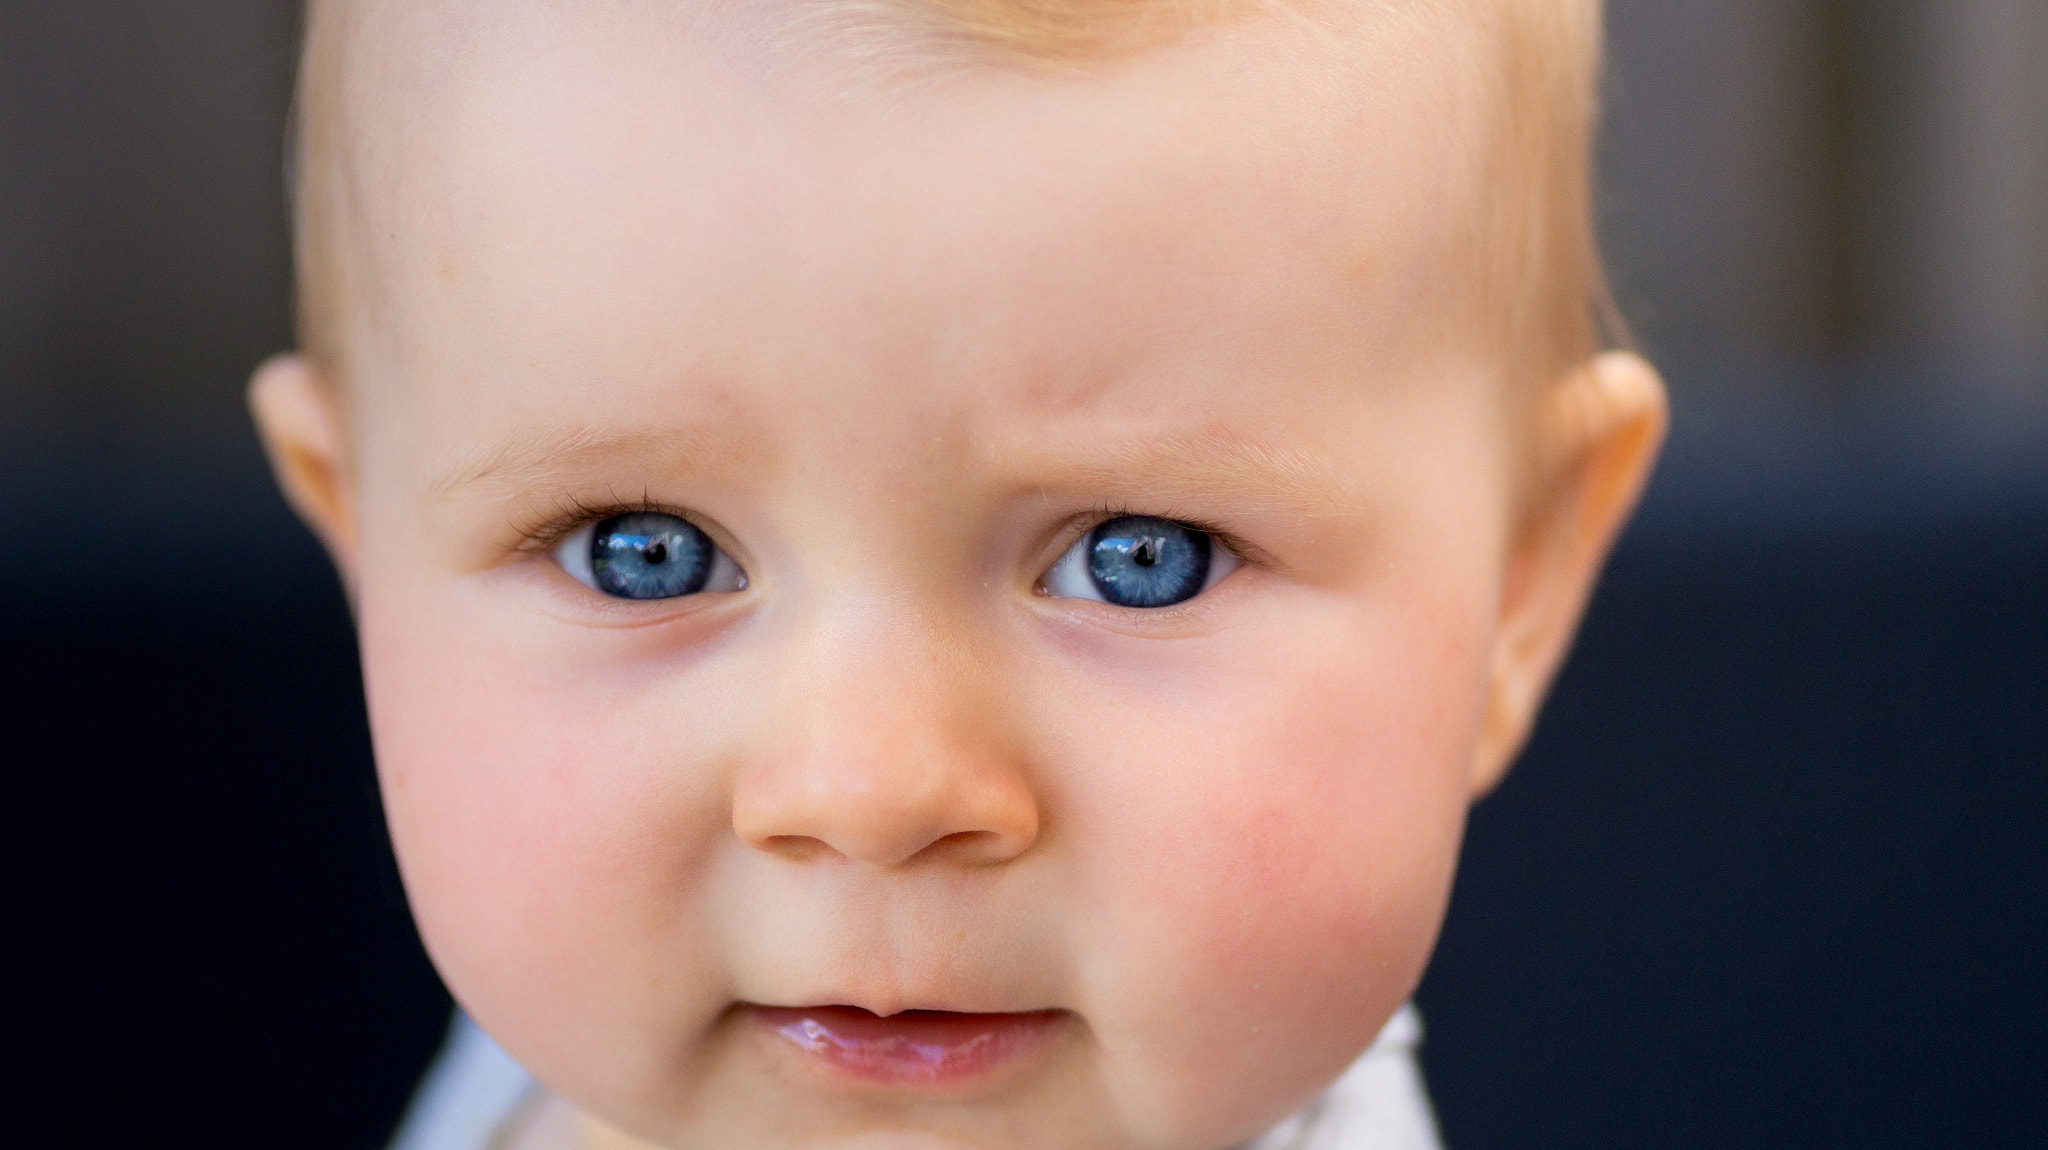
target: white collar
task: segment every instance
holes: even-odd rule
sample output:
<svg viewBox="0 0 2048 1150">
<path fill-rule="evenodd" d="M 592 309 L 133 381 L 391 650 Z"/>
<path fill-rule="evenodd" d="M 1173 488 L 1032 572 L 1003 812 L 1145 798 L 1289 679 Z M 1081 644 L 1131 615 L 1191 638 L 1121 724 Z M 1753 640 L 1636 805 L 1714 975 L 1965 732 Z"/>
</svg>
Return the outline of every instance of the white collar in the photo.
<svg viewBox="0 0 2048 1150">
<path fill-rule="evenodd" d="M 1422 1035 L 1421 1021 L 1412 1003 L 1398 1010 L 1369 1049 L 1312 1104 L 1242 1150 L 1441 1150 L 1441 1144 L 1415 1054 Z"/>
</svg>

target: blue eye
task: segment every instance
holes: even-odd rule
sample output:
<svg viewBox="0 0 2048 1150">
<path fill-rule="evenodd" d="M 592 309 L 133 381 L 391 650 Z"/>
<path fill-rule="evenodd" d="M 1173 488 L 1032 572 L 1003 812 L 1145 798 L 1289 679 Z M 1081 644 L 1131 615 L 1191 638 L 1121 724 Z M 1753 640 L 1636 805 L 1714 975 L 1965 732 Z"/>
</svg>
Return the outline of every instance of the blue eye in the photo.
<svg viewBox="0 0 2048 1150">
<path fill-rule="evenodd" d="M 1194 597 L 1242 563 L 1206 533 L 1169 520 L 1145 516 L 1127 516 L 1105 521 L 1086 535 L 1055 563 L 1041 583 L 1046 593 L 1056 597 L 1090 599 L 1130 608 L 1159 608 L 1178 604 Z"/>
<path fill-rule="evenodd" d="M 737 591 L 746 585 L 745 575 L 698 527 L 679 517 L 659 512 L 630 512 L 592 523 L 574 532 L 557 547 L 554 557 L 567 573 L 585 585 L 614 597 L 639 600 L 672 598 L 707 591 Z"/>
</svg>

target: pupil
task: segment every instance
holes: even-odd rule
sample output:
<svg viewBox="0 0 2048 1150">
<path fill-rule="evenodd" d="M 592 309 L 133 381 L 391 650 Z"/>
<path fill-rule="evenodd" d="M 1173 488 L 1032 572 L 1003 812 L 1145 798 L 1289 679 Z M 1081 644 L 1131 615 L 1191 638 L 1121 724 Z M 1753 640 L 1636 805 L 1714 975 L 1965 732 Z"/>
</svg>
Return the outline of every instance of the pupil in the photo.
<svg viewBox="0 0 2048 1150">
<path fill-rule="evenodd" d="M 1148 537 L 1139 541 L 1132 553 L 1133 560 L 1140 566 L 1149 568 L 1157 562 L 1154 539 Z"/>
<path fill-rule="evenodd" d="M 669 553 L 665 541 L 657 539 L 649 542 L 644 552 L 645 561 L 651 564 L 660 564 L 666 561 Z"/>
</svg>

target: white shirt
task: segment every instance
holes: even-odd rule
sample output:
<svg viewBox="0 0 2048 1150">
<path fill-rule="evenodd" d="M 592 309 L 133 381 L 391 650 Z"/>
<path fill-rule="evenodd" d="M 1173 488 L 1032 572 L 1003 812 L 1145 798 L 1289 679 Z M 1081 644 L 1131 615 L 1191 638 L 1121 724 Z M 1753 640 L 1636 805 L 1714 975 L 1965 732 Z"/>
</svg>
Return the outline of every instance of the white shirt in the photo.
<svg viewBox="0 0 2048 1150">
<path fill-rule="evenodd" d="M 1415 1054 L 1422 1035 L 1420 1019 L 1412 1005 L 1405 1005 L 1391 1018 L 1373 1044 L 1317 1101 L 1240 1150 L 1442 1150 Z M 465 1015 L 457 1013 L 447 1041 L 417 1091 L 389 1150 L 496 1150 L 513 1142 L 517 1124 L 546 1098 L 546 1090 Z"/>
</svg>

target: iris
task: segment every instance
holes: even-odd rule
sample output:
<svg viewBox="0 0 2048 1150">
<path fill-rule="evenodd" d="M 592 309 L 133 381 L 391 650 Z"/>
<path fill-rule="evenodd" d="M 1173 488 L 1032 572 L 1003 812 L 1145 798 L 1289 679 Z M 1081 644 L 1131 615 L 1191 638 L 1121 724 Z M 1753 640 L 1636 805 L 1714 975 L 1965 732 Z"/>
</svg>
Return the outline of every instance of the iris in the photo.
<svg viewBox="0 0 2048 1150">
<path fill-rule="evenodd" d="M 717 548 L 699 528 L 676 516 L 655 512 L 631 512 L 597 522 L 590 536 L 589 555 L 591 574 L 598 590 L 627 599 L 660 599 L 692 594 L 704 589 L 711 573 Z"/>
<path fill-rule="evenodd" d="M 1169 606 L 1193 597 L 1204 588 L 1210 570 L 1212 541 L 1209 535 L 1172 521 L 1151 517 L 1123 517 L 1104 522 L 1090 534 L 1087 548 L 1089 576 L 1105 601 L 1119 606 L 1149 608 Z"/>
</svg>

